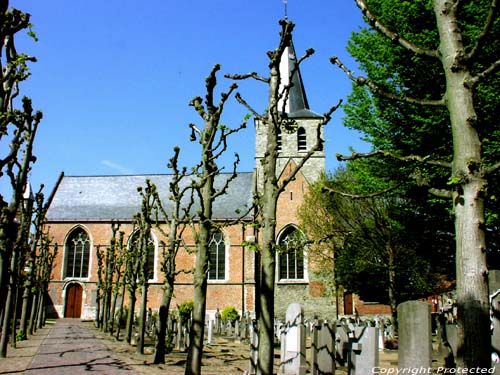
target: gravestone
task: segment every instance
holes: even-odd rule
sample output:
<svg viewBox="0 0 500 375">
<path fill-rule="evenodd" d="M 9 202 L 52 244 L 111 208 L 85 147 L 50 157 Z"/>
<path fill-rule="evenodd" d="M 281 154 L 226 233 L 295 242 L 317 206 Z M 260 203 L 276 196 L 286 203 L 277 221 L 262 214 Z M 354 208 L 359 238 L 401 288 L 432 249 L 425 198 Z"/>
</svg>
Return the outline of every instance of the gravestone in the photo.
<svg viewBox="0 0 500 375">
<path fill-rule="evenodd" d="M 237 338 L 239 338 L 240 334 L 240 324 L 239 320 L 236 320 L 234 323 L 234 336 Z"/>
<path fill-rule="evenodd" d="M 176 346 L 177 350 L 182 351 L 184 350 L 183 346 L 182 337 L 182 332 L 183 330 L 182 325 L 180 321 L 178 321 L 176 325 Z"/>
<path fill-rule="evenodd" d="M 252 320 L 249 326 L 250 346 L 250 364 L 249 375 L 253 375 L 257 373 L 258 355 L 258 328 L 257 324 L 258 324 L 256 320 Z"/>
<path fill-rule="evenodd" d="M 364 327 L 355 327 L 353 340 L 351 344 L 351 362 L 349 365 L 349 375 L 359 375 L 376 374 L 375 369 L 377 369 L 379 365 L 379 356 L 378 345 L 379 333 L 377 327 L 366 326 Z"/>
<path fill-rule="evenodd" d="M 311 363 L 311 375 L 331 375 L 335 374 L 335 334 L 333 324 L 321 321 L 315 321 L 312 327 Z"/>
<path fill-rule="evenodd" d="M 240 322 L 240 340 L 244 340 L 247 338 L 248 332 L 248 319 L 246 318 L 242 318 Z"/>
<path fill-rule="evenodd" d="M 427 302 L 417 301 L 408 301 L 398 305 L 398 328 L 399 340 L 398 349 L 399 359 L 398 364 L 400 371 L 410 371 L 413 369 L 418 368 L 425 371 L 419 373 L 424 374 L 431 373 L 432 363 L 432 335 L 431 312 L 431 306 Z"/>
<path fill-rule="evenodd" d="M 207 341 L 207 344 L 211 344 L 213 340 L 214 320 L 209 320 L 208 323 Z"/>
<path fill-rule="evenodd" d="M 336 325 L 335 338 L 336 336 L 336 355 L 335 357 L 340 366 L 344 366 L 349 363 L 350 353 L 350 339 L 349 335 L 351 334 L 351 330 L 345 323 L 341 323 Z"/>
<path fill-rule="evenodd" d="M 286 324 L 282 358 L 280 366 L 280 374 L 287 375 L 305 375 L 307 367 L 306 361 L 305 342 L 305 333 L 303 311 L 302 306 L 298 303 L 293 303 L 289 305 L 286 314 Z"/>
<path fill-rule="evenodd" d="M 221 333 L 222 322 L 221 318 L 221 314 L 219 310 L 220 309 L 217 309 L 215 315 L 215 332 L 217 333 Z"/>
</svg>

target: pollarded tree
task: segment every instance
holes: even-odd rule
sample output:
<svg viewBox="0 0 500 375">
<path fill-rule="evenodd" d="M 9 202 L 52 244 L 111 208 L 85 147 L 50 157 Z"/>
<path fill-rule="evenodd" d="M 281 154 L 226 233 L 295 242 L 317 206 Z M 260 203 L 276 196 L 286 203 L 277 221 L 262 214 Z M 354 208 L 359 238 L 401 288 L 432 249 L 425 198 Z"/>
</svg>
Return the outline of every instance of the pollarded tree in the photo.
<svg viewBox="0 0 500 375">
<path fill-rule="evenodd" d="M 291 44 L 291 40 L 294 24 L 287 20 L 280 20 L 281 29 L 279 45 L 275 50 L 268 52 L 269 62 L 269 77 L 265 78 L 255 73 L 251 73 L 243 75 L 227 75 L 232 79 L 239 80 L 253 78 L 268 85 L 268 102 L 265 115 L 261 115 L 253 108 L 237 93 L 236 99 L 249 110 L 262 125 L 264 129 L 266 142 L 264 155 L 262 159 L 262 185 L 257 193 L 256 203 L 258 212 L 258 221 L 260 225 L 260 235 L 258 249 L 261 259 L 260 278 L 258 288 L 258 294 L 257 313 L 259 321 L 259 339 L 258 374 L 273 374 L 274 346 L 274 302 L 276 255 L 277 251 L 276 236 L 276 213 L 278 198 L 306 162 L 317 152 L 323 149 L 323 140 L 321 134 L 321 128 L 330 120 L 331 114 L 337 107 L 332 107 L 324 116 L 317 126 L 316 144 L 296 160 L 296 165 L 286 178 L 280 180 L 277 175 L 278 143 L 279 133 L 290 128 L 290 122 L 285 109 L 294 80 L 293 79 L 302 61 L 314 53 L 312 49 L 307 50 L 306 54 L 298 60 L 294 68 L 288 72 L 289 77 L 281 77 L 280 64 L 283 54 Z"/>
<path fill-rule="evenodd" d="M 121 276 L 121 255 L 123 248 L 124 233 L 119 230 L 120 224 L 112 221 L 111 228 L 112 235 L 110 239 L 110 244 L 104 250 L 98 246 L 96 250 L 98 268 L 97 272 L 98 280 L 97 311 L 100 312 L 97 321 L 97 325 L 105 332 L 113 333 L 114 312 L 116 303 L 117 290 L 120 276 Z"/>
<path fill-rule="evenodd" d="M 376 61 L 373 70 L 367 72 L 369 78 L 357 77 L 336 58 L 332 58 L 357 84 L 367 86 L 373 94 L 362 101 L 367 113 L 373 108 L 371 100 L 386 99 L 377 103 L 374 111 L 384 111 L 386 121 L 372 124 L 385 126 L 393 121 L 400 125 L 386 131 L 387 138 L 368 156 L 383 156 L 397 160 L 419 162 L 420 168 L 406 174 L 418 177 L 421 184 L 428 186 L 430 192 L 441 198 L 450 199 L 453 205 L 456 241 L 456 269 L 459 336 L 457 366 L 464 368 L 488 368 L 490 364 L 489 302 L 488 297 L 485 227 L 485 203 L 488 197 L 487 184 L 500 167 L 497 143 L 497 130 L 488 133 L 486 129 L 495 129 L 485 122 L 480 106 L 489 105 L 490 109 L 498 108 L 498 98 L 492 95 L 495 91 L 488 82 L 497 82 L 500 63 L 498 47 L 490 48 L 489 43 L 497 47 L 500 22 L 497 11 L 497 0 L 488 0 L 471 3 L 458 0 L 426 0 L 410 2 L 355 0 L 370 24 L 380 35 L 392 41 L 385 44 L 369 43 L 366 61 Z M 399 140 L 412 139 L 430 138 L 430 143 L 421 142 L 420 147 L 390 147 L 386 151 L 384 145 L 394 146 Z M 412 116 L 408 106 L 422 106 L 422 111 L 413 110 Z M 428 144 L 437 144 L 435 149 L 428 149 Z M 363 155 L 354 154 L 349 159 L 357 158 Z M 443 122 L 443 112 L 448 116 Z M 443 175 L 448 181 L 443 183 Z M 404 56 L 399 59 L 392 56 Z M 391 111 L 390 102 L 394 103 Z"/>
<path fill-rule="evenodd" d="M 221 68 L 216 64 L 206 79 L 206 95 L 204 100 L 200 97 L 196 97 L 190 102 L 205 124 L 201 130 L 193 124 L 189 125 L 192 129 L 191 140 L 200 142 L 201 148 L 201 162 L 194 170 L 196 180 L 192 182 L 195 197 L 200 203 L 200 209 L 196 212 L 197 224 L 193 226 L 196 256 L 193 273 L 194 297 L 193 319 L 190 334 L 190 343 L 185 371 L 186 375 L 201 374 L 201 365 L 203 346 L 206 302 L 207 280 L 209 264 L 209 246 L 211 238 L 217 227 L 212 220 L 214 201 L 220 196 L 226 194 L 229 184 L 237 177 L 236 168 L 239 161 L 238 154 L 233 165 L 233 171 L 220 187 L 215 188 L 215 179 L 222 172 L 216 161 L 227 151 L 227 143 L 228 137 L 246 127 L 244 122 L 237 128 L 232 129 L 220 123 L 221 117 L 225 104 L 238 85 L 232 84 L 227 92 L 221 94 L 221 99 L 217 105 L 214 101 L 214 93 L 217 81 L 216 74 Z"/>
<path fill-rule="evenodd" d="M 156 213 L 156 224 L 164 221 L 170 224 L 168 233 L 158 224 L 157 228 L 168 240 L 167 246 L 163 245 L 163 257 L 162 270 L 164 277 L 163 293 L 158 314 L 158 325 L 156 333 L 157 337 L 154 364 L 165 363 L 167 331 L 167 323 L 170 305 L 173 296 L 176 276 L 185 270 L 176 270 L 176 260 L 179 249 L 183 246 L 183 234 L 187 226 L 191 222 L 192 218 L 190 211 L 193 203 L 192 186 L 189 184 L 182 187 L 182 181 L 188 177 L 186 174 L 186 168 L 179 170 L 178 163 L 180 148 L 175 146 L 174 151 L 174 155 L 170 160 L 168 166 L 173 172 L 172 179 L 169 185 L 170 196 L 169 198 L 173 204 L 172 211 L 169 215 L 163 207 L 159 198 L 157 198 L 158 206 Z M 189 204 L 183 204 L 188 193 L 189 195 Z"/>
<path fill-rule="evenodd" d="M 44 195 L 42 192 L 43 184 L 35 196 L 34 218 L 33 225 L 33 232 L 31 235 L 30 249 L 26 260 L 27 274 L 24 283 L 24 289 L 22 299 L 22 304 L 20 326 L 20 338 L 28 338 L 29 311 L 34 308 L 35 303 L 33 303 L 34 295 L 34 287 L 36 272 L 35 264 L 37 256 L 37 251 L 44 235 L 43 231 L 46 220 L 45 215 L 47 210 L 47 206 L 44 202 Z"/>
<path fill-rule="evenodd" d="M 0 178 L 9 178 L 13 196 L 8 204 L 0 195 L 0 314 L 3 318 L 0 345 L 0 357 L 6 357 L 7 343 L 9 336 L 9 322 L 14 326 L 15 319 L 11 319 L 14 311 L 20 270 L 21 253 L 27 246 L 28 237 L 26 233 L 31 222 L 31 214 L 23 201 L 23 194 L 28 185 L 28 174 L 35 160 L 33 153 L 33 145 L 37 130 L 42 118 L 41 112 L 34 112 L 30 98 L 22 98 L 22 109 L 15 109 L 15 99 L 19 93 L 19 84 L 29 76 L 27 63 L 36 59 L 23 53 L 18 53 L 15 47 L 15 36 L 21 31 L 30 29 L 30 15 L 16 9 L 8 10 L 9 4 L 8 0 L 1 0 L 0 5 L 0 39 L 2 43 L 0 47 L 0 78 L 2 83 L 0 87 L 0 140 L 4 145 L 4 152 L 0 157 Z M 15 335 L 11 341 L 15 345 Z M 17 224 L 19 219 L 21 223 L 20 228 Z M 30 30 L 28 34 L 35 35 Z"/>
<path fill-rule="evenodd" d="M 4 0 L 0 1 L 0 39 L 2 43 L 0 47 L 0 78 L 2 83 L 0 87 L 0 141 L 4 146 L 5 154 L 0 155 L 0 178 L 9 178 L 12 189 L 12 196 L 10 202 L 6 202 L 4 197 L 0 196 L 0 302 L 1 310 L 6 305 L 5 301 L 9 275 L 9 265 L 14 252 L 13 248 L 17 231 L 16 216 L 22 207 L 23 195 L 28 183 L 28 174 L 35 159 L 33 152 L 33 145 L 37 130 L 42 117 L 41 112 L 34 112 L 30 98 L 24 97 L 22 101 L 22 109 L 15 109 L 15 99 L 19 94 L 19 84 L 29 76 L 27 62 L 32 62 L 37 60 L 25 54 L 16 52 L 14 36 L 23 30 L 30 30 L 30 15 L 16 9 L 8 10 L 9 2 Z"/>
<path fill-rule="evenodd" d="M 154 270 L 149 267 L 149 260 L 154 253 L 154 244 L 152 240 L 151 232 L 154 221 L 154 212 L 157 208 L 158 201 L 158 196 L 156 186 L 147 179 L 145 188 L 139 187 L 138 191 L 142 198 L 141 209 L 139 213 L 135 216 L 135 222 L 137 226 L 137 239 L 134 244 L 138 253 L 137 260 L 138 268 L 137 266 L 138 273 L 136 274 L 141 290 L 141 301 L 139 317 L 138 337 L 136 351 L 141 354 L 144 354 L 144 341 L 146 328 L 147 310 L 147 298 L 149 283 L 149 279 L 152 279 Z"/>
</svg>

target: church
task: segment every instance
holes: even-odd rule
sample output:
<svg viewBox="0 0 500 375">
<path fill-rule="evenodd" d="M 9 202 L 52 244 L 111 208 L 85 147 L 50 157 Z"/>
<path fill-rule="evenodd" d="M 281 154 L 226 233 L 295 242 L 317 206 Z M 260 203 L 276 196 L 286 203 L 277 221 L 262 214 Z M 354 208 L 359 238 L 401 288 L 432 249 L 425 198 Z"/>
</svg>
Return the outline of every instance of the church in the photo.
<svg viewBox="0 0 500 375">
<path fill-rule="evenodd" d="M 47 214 L 47 225 L 54 243 L 59 244 L 49 287 L 49 295 L 54 312 L 58 317 L 95 318 L 97 287 L 97 249 L 105 249 L 110 243 L 113 222 L 118 222 L 127 244 L 134 243 L 133 216 L 140 210 L 141 200 L 136 188 L 146 185 L 146 179 L 155 184 L 164 207 L 171 207 L 169 185 L 173 175 L 66 176 L 62 173 L 50 198 Z M 316 278 L 305 247 L 292 246 L 297 232 L 306 237 L 299 225 L 297 213 L 311 184 L 325 171 L 325 151 L 317 151 L 306 163 L 296 177 L 280 196 L 277 211 L 277 243 L 285 250 L 277 254 L 276 265 L 275 313 L 277 317 L 284 316 L 288 303 L 301 302 L 306 314 L 334 318 L 336 314 L 345 312 L 328 283 Z M 251 241 L 258 241 L 259 233 L 252 224 L 254 218 L 249 215 L 240 219 L 237 224 L 227 225 L 213 235 L 210 244 L 210 269 L 208 275 L 207 314 L 233 305 L 241 312 L 254 312 L 256 304 L 256 280 L 259 276 L 259 253 L 245 246 Z M 285 178 L 298 161 L 315 143 L 322 117 L 310 110 L 300 71 L 296 68 L 297 58 L 291 42 L 282 55 L 280 65 L 282 85 L 287 85 L 290 74 L 293 82 L 285 108 L 287 115 L 297 125 L 294 131 L 283 131 L 279 133 L 277 177 Z M 266 143 L 265 134 L 258 121 L 255 121 L 255 171 L 239 172 L 226 193 L 215 200 L 213 219 L 219 222 L 230 222 L 239 217 L 236 212 L 245 212 L 251 207 L 255 189 L 259 189 L 261 176 L 261 163 Z M 186 230 L 183 237 L 184 247 L 177 256 L 177 269 L 182 270 L 176 280 L 172 308 L 183 302 L 193 300 L 192 270 L 195 258 L 193 234 Z M 152 227 L 154 251 L 148 259 L 149 274 L 148 307 L 154 311 L 160 304 L 164 279 L 162 272 L 163 246 L 167 239 L 158 228 Z M 230 176 L 222 174 L 217 177 L 216 184 L 222 185 Z M 168 223 L 160 223 L 164 228 L 168 230 Z"/>
</svg>

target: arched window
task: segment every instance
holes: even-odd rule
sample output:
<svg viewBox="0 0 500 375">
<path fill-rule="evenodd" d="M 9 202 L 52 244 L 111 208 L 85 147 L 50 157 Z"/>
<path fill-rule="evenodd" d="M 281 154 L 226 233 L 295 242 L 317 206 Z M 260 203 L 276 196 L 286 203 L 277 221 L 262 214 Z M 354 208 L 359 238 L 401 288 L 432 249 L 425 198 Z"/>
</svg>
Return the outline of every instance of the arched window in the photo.
<svg viewBox="0 0 500 375">
<path fill-rule="evenodd" d="M 299 127 L 297 131 L 297 143 L 298 151 L 307 151 L 307 138 L 305 129 L 303 127 Z"/>
<path fill-rule="evenodd" d="M 304 236 L 300 231 L 293 227 L 287 227 L 280 237 L 278 244 L 279 256 L 279 280 L 291 280 L 304 279 Z"/>
<path fill-rule="evenodd" d="M 147 257 L 146 261 L 147 279 L 150 280 L 154 279 L 155 252 L 155 244 L 154 240 L 151 236 L 148 241 L 147 249 L 148 249 Z M 131 236 L 129 242 L 129 248 L 132 249 L 138 250 L 137 246 L 139 241 L 139 231 L 135 231 Z"/>
<path fill-rule="evenodd" d="M 219 230 L 213 234 L 209 244 L 209 267 L 208 280 L 225 280 L 226 255 L 224 239 L 223 235 Z"/>
<path fill-rule="evenodd" d="M 66 241 L 65 248 L 66 259 L 65 272 L 64 278 L 87 278 L 89 269 L 90 245 L 89 237 L 86 231 L 82 228 L 77 228 L 71 232 Z"/>
<path fill-rule="evenodd" d="M 277 131 L 277 149 L 278 151 L 282 151 L 282 134 L 281 129 L 278 128 Z"/>
</svg>

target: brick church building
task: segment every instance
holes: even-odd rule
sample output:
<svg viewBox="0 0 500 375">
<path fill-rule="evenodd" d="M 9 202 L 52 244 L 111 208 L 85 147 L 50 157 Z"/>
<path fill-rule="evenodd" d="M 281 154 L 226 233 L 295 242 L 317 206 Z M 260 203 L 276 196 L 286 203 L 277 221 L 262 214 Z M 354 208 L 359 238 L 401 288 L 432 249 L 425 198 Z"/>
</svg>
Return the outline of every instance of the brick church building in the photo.
<svg viewBox="0 0 500 375">
<path fill-rule="evenodd" d="M 59 248 L 49 288 L 49 294 L 55 311 L 59 317 L 78 317 L 91 320 L 95 315 L 97 288 L 97 262 L 96 249 L 108 247 L 112 234 L 112 221 L 118 221 L 128 244 L 133 236 L 133 217 L 140 209 L 141 198 L 136 189 L 148 179 L 156 185 L 164 206 L 169 208 L 169 185 L 172 175 L 72 176 L 62 174 L 50 198 L 47 219 L 53 241 Z M 248 216 L 214 234 L 210 244 L 210 270 L 208 276 L 207 313 L 233 305 L 240 311 L 255 312 L 256 294 L 256 279 L 259 267 L 259 254 L 243 245 L 244 241 L 253 240 L 258 241 L 258 234 L 252 225 L 253 218 Z M 275 302 L 277 316 L 283 316 L 289 303 L 298 301 L 304 305 L 306 314 L 334 317 L 338 303 L 328 284 L 316 279 L 308 262 L 307 249 L 296 249 L 277 255 L 276 289 Z M 316 143 L 317 129 L 323 118 L 310 110 L 299 69 L 294 71 L 292 88 L 286 106 L 287 115 L 297 123 L 295 132 L 281 132 L 277 175 L 284 179 L 298 159 Z M 277 243 L 285 247 L 292 243 L 296 232 L 301 230 L 298 223 L 297 212 L 310 185 L 323 173 L 325 166 L 324 151 L 318 151 L 304 166 L 301 171 L 280 196 L 277 212 Z M 244 212 L 251 206 L 255 188 L 259 188 L 261 175 L 260 160 L 264 154 L 266 139 L 261 125 L 256 121 L 255 171 L 241 172 L 230 184 L 227 193 L 217 198 L 214 204 L 214 220 L 222 222 L 238 218 L 236 212 Z M 162 243 L 168 240 L 153 226 L 152 234 L 155 250 L 150 259 L 150 275 L 148 297 L 148 306 L 155 310 L 160 303 L 164 278 L 161 270 L 162 258 Z M 179 274 L 176 280 L 175 297 L 171 306 L 193 299 L 192 275 L 188 272 Z M 296 62 L 295 52 L 291 44 L 283 54 L 280 67 L 282 77 L 288 77 Z M 194 263 L 194 252 L 181 249 L 177 259 L 177 268 L 190 271 Z M 194 241 L 189 231 L 185 231 L 184 239 L 187 249 L 193 249 Z M 219 175 L 217 183 L 222 184 L 230 175 Z"/>
</svg>

